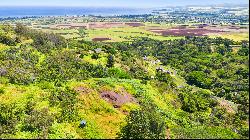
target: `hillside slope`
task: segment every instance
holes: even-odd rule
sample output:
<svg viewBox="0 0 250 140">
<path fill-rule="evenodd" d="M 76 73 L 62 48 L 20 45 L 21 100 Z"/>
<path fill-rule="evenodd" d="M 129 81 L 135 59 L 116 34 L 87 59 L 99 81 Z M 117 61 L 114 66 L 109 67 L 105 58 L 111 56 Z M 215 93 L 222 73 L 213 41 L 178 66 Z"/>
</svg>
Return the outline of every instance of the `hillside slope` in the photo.
<svg viewBox="0 0 250 140">
<path fill-rule="evenodd" d="M 249 73 L 248 42 L 236 42 L 222 38 L 211 39 L 204 37 L 188 37 L 184 39 L 164 41 L 157 41 L 146 38 L 139 38 L 131 42 L 104 43 L 67 40 L 57 35 L 35 31 L 20 25 L 14 28 L 8 25 L 0 26 L 0 134 L 0 138 L 98 138 L 102 139 L 113 138 L 220 138 L 228 139 L 239 138 L 247 138 L 249 130 L 248 124 L 249 90 Z M 237 53 L 233 53 L 230 45 L 242 45 Z M 81 127 L 81 121 L 86 121 L 86 127 Z M 128 135 L 127 130 L 132 133 L 136 131 L 135 135 Z M 215 51 L 209 50 L 213 44 Z"/>
</svg>

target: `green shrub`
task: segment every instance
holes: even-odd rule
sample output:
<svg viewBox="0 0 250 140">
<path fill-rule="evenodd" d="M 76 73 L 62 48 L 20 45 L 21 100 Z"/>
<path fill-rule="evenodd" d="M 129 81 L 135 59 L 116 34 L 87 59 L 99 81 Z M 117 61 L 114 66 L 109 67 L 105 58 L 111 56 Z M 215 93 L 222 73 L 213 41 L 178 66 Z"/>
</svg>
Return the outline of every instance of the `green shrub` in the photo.
<svg viewBox="0 0 250 140">
<path fill-rule="evenodd" d="M 54 116 L 49 114 L 49 110 L 46 108 L 43 109 L 38 111 L 39 110 L 33 110 L 30 115 L 25 118 L 24 123 L 24 124 L 21 130 L 24 131 L 34 132 L 38 131 L 40 134 L 39 133 L 39 138 L 48 138 L 49 131 L 49 127 L 52 126 L 53 123 L 55 119 Z"/>
<path fill-rule="evenodd" d="M 209 93 L 205 91 L 200 90 L 194 93 L 193 94 L 190 90 L 186 90 L 186 91 L 180 93 L 179 96 L 182 102 L 182 109 L 185 111 L 192 113 L 199 111 L 206 111 L 209 107 L 213 107 L 217 104 L 215 100 L 216 99 L 212 99 L 210 93 Z"/>
<path fill-rule="evenodd" d="M 191 85 L 195 85 L 201 88 L 205 88 L 206 89 L 210 88 L 210 87 L 212 84 L 212 80 L 208 77 L 207 77 L 205 73 L 201 71 L 196 71 L 189 73 L 186 79 L 187 79 L 187 83 Z"/>
<path fill-rule="evenodd" d="M 4 88 L 0 88 L 0 95 L 5 93 L 5 92 Z"/>
<path fill-rule="evenodd" d="M 50 104 L 50 106 L 56 106 L 61 108 L 61 114 L 59 118 L 58 119 L 59 122 L 63 122 L 65 121 L 70 122 L 74 122 L 72 121 L 78 120 L 78 112 L 76 104 L 78 100 L 77 97 L 77 95 L 79 94 L 72 90 L 67 87 L 66 89 L 61 88 L 57 88 L 53 91 L 52 92 L 49 98 Z"/>
<path fill-rule="evenodd" d="M 108 58 L 107 65 L 105 65 L 109 68 L 113 67 L 115 62 L 114 56 L 113 55 L 109 55 Z"/>
<path fill-rule="evenodd" d="M 119 68 L 109 68 L 108 70 L 108 74 L 110 77 L 124 79 L 130 79 L 130 75 L 123 70 Z"/>
<path fill-rule="evenodd" d="M 161 113 L 152 105 L 144 108 L 131 111 L 129 116 L 127 116 L 126 120 L 127 124 L 121 129 L 121 133 L 119 133 L 119 138 L 124 139 L 164 139 L 166 134 L 165 135 L 166 131 L 165 120 Z"/>
</svg>

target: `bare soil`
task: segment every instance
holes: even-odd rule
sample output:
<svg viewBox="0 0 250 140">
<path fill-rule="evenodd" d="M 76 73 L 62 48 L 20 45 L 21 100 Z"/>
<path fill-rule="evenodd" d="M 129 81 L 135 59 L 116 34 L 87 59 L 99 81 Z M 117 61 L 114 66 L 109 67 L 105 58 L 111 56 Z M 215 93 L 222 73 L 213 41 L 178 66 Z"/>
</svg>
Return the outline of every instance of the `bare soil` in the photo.
<svg viewBox="0 0 250 140">
<path fill-rule="evenodd" d="M 134 27 L 146 26 L 144 24 L 140 23 L 133 22 L 135 23 L 132 22 L 130 23 L 126 23 L 124 24 Z"/>
<path fill-rule="evenodd" d="M 183 27 L 177 27 L 175 28 L 164 30 L 159 30 L 161 29 L 154 30 L 156 29 L 150 30 L 150 31 L 161 34 L 163 36 L 204 36 L 210 33 L 220 33 L 224 31 L 214 30 L 199 28 L 192 29 Z"/>
<path fill-rule="evenodd" d="M 102 91 L 100 94 L 101 97 L 105 100 L 110 103 L 116 108 L 120 108 L 123 104 L 130 103 L 137 103 L 136 97 L 135 99 L 131 94 L 130 94 L 126 92 L 124 92 L 121 94 L 119 94 L 113 91 Z"/>
<path fill-rule="evenodd" d="M 108 22 L 106 23 L 89 23 L 89 27 L 87 28 L 92 29 L 96 29 L 101 28 L 105 29 L 117 27 L 123 27 L 124 25 L 124 23 L 118 22 Z"/>
</svg>

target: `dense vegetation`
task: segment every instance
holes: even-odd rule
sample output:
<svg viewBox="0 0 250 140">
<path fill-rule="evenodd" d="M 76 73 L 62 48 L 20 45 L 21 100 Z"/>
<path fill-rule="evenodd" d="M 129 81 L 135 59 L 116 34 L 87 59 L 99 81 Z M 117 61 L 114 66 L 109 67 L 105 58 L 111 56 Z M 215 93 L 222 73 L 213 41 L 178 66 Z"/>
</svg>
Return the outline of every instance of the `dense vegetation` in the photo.
<svg viewBox="0 0 250 140">
<path fill-rule="evenodd" d="M 0 138 L 131 138 L 243 138 L 249 138 L 248 119 L 249 109 L 249 43 L 244 41 L 240 42 L 219 38 L 212 39 L 207 37 L 187 37 L 183 39 L 164 41 L 158 41 L 146 38 L 138 38 L 131 42 L 103 43 L 72 40 L 67 40 L 55 34 L 45 33 L 29 29 L 19 24 L 15 27 L 4 25 L 0 26 L 0 132 Z M 133 100 L 121 105 L 114 105 L 111 97 L 112 93 L 119 97 L 124 94 L 128 97 L 133 96 Z M 85 128 L 79 127 L 80 120 L 86 120 L 87 124 Z M 238 51 L 233 50 L 236 45 Z M 101 95 L 108 93 L 108 97 Z"/>
</svg>

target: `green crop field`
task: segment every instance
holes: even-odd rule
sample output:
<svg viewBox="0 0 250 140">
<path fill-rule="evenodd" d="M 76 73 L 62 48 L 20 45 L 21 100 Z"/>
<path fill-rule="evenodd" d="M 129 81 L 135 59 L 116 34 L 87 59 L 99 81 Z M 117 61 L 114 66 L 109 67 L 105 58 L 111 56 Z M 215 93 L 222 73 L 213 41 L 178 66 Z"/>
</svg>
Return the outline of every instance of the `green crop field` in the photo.
<svg viewBox="0 0 250 140">
<path fill-rule="evenodd" d="M 218 37 L 220 37 L 234 40 L 235 41 L 240 41 L 245 40 L 249 41 L 249 33 L 223 33 L 219 34 L 214 34 L 208 35 L 213 38 Z"/>
<path fill-rule="evenodd" d="M 178 39 L 183 37 L 166 37 L 162 36 L 159 34 L 154 33 L 146 30 L 145 27 L 121 27 L 123 28 L 118 28 L 100 29 L 94 29 L 88 30 L 86 31 L 87 35 L 86 40 L 92 40 L 92 38 L 104 37 L 111 38 L 111 41 L 114 42 L 127 41 L 137 37 L 147 37 L 158 40 L 165 40 Z"/>
</svg>

